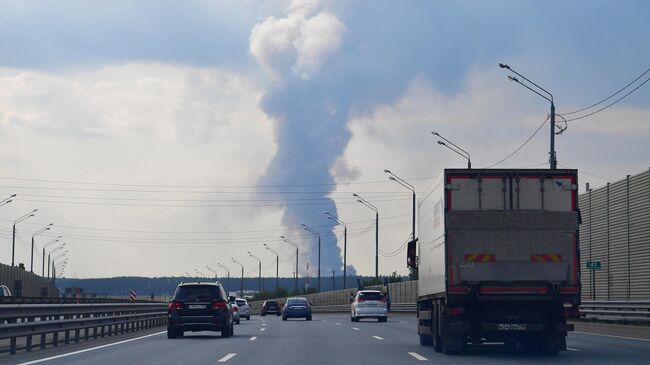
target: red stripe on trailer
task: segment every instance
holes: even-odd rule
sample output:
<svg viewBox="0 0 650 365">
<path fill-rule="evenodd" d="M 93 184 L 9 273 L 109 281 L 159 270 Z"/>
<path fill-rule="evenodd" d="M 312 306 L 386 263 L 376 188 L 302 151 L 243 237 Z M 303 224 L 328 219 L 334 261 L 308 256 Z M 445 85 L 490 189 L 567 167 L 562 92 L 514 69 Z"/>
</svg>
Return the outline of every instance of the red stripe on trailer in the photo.
<svg viewBox="0 0 650 365">
<path fill-rule="evenodd" d="M 565 293 L 572 294 L 579 293 L 580 289 L 579 287 L 560 287 L 559 290 L 560 293 Z"/>
<path fill-rule="evenodd" d="M 574 267 L 573 270 L 574 276 L 573 274 L 574 279 L 574 283 L 578 283 L 578 277 L 577 248 L 577 236 L 575 232 L 573 234 L 573 263 Z"/>
<path fill-rule="evenodd" d="M 533 293 L 537 294 L 542 293 L 546 293 L 548 292 L 547 288 L 543 287 L 483 287 L 479 289 L 479 293 L 517 293 L 522 294 L 529 293 Z"/>
</svg>

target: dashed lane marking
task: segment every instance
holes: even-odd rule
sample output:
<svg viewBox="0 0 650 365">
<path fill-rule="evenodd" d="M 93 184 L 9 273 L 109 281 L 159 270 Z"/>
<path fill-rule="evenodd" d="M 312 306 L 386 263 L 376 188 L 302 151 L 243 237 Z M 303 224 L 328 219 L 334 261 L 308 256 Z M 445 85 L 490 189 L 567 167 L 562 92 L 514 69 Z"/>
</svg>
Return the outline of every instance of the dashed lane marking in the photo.
<svg viewBox="0 0 650 365">
<path fill-rule="evenodd" d="M 265 328 L 261 328 L 260 331 L 265 331 Z"/>
<path fill-rule="evenodd" d="M 379 336 L 371 336 L 374 338 L 379 340 L 383 340 L 383 338 Z"/>
<path fill-rule="evenodd" d="M 160 335 L 166 333 L 166 331 L 161 331 L 163 332 L 159 332 L 138 337 L 121 341 L 99 346 L 86 349 L 58 355 L 40 359 L 22 363 L 17 365 L 29 365 L 43 362 L 47 361 L 66 357 L 78 354 L 96 350 L 104 348 L 118 345 L 150 337 Z"/>
<path fill-rule="evenodd" d="M 360 330 L 360 329 L 356 327 L 352 327 L 353 330 Z"/>
<path fill-rule="evenodd" d="M 566 349 L 569 351 L 573 351 L 578 352 L 581 350 L 567 347 Z"/>
<path fill-rule="evenodd" d="M 336 323 L 336 325 L 341 325 L 341 323 Z"/>
<path fill-rule="evenodd" d="M 236 353 L 231 353 L 227 355 L 218 360 L 218 362 L 225 362 L 234 357 L 235 355 L 236 357 Z"/>
<path fill-rule="evenodd" d="M 257 336 L 253 336 L 248 340 L 253 341 L 255 341 L 257 338 Z"/>
<path fill-rule="evenodd" d="M 416 359 L 422 361 L 427 361 L 428 359 L 422 356 L 417 353 L 413 352 L 409 352 L 407 353 Z"/>
<path fill-rule="evenodd" d="M 262 326 L 265 326 L 266 324 L 267 323 L 263 323 Z"/>
</svg>

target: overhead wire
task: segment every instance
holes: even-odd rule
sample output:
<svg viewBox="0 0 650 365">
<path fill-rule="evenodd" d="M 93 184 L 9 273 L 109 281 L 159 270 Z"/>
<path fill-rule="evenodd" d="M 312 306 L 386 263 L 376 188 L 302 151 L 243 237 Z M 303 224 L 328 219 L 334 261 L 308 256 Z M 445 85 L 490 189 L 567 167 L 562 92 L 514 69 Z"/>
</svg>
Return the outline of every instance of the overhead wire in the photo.
<svg viewBox="0 0 650 365">
<path fill-rule="evenodd" d="M 508 155 L 501 160 L 489 166 L 485 167 L 487 169 L 499 165 L 507 160 L 513 156 L 517 153 L 531 141 L 544 126 L 548 120 L 549 120 L 550 116 L 547 116 L 546 118 L 539 126 L 521 145 Z"/>
<path fill-rule="evenodd" d="M 650 68 L 649 68 L 633 80 L 622 88 L 605 98 L 595 103 L 583 108 L 577 110 L 556 114 L 564 116 L 579 113 L 583 111 L 587 110 L 599 105 L 617 95 L 626 89 L 640 79 L 646 74 L 650 72 Z"/>
</svg>

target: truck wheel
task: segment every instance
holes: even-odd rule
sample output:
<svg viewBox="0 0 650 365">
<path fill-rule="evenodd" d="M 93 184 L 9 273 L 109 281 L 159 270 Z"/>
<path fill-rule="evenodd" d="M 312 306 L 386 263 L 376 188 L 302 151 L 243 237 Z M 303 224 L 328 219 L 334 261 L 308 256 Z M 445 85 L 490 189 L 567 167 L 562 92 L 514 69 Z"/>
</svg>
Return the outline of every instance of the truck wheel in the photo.
<svg viewBox="0 0 650 365">
<path fill-rule="evenodd" d="M 177 337 L 177 333 L 174 329 L 170 328 L 168 328 L 167 331 L 167 338 L 170 339 L 175 339 Z"/>
<path fill-rule="evenodd" d="M 442 346 L 444 354 L 453 355 L 463 353 L 466 342 L 463 336 L 446 336 L 442 338 Z"/>
<path fill-rule="evenodd" d="M 423 346 L 431 346 L 433 343 L 433 337 L 429 335 L 421 335 L 423 334 L 419 335 L 420 345 Z"/>
</svg>

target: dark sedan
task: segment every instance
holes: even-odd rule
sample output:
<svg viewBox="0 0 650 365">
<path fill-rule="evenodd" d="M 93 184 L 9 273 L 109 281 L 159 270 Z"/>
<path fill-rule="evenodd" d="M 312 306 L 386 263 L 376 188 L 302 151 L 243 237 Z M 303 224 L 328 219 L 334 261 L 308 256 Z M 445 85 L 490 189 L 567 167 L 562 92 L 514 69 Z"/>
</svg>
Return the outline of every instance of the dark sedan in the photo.
<svg viewBox="0 0 650 365">
<path fill-rule="evenodd" d="M 311 305 L 309 301 L 304 298 L 297 298 L 289 298 L 284 306 L 282 310 L 282 319 L 286 320 L 289 318 L 304 318 L 308 321 L 312 321 L 312 314 Z"/>
</svg>

